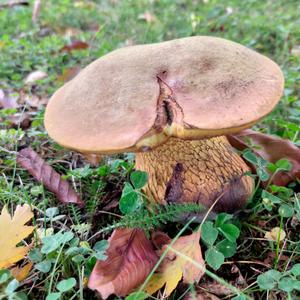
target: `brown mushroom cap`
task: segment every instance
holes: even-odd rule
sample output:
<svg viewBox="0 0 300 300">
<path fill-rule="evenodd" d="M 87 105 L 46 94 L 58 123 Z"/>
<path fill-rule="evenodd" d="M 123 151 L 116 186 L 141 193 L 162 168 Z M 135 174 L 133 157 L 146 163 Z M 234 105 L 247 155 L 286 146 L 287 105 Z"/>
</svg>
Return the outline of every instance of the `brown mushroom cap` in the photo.
<svg viewBox="0 0 300 300">
<path fill-rule="evenodd" d="M 280 68 L 271 60 L 239 44 L 218 38 L 202 36 L 179 39 L 156 44 L 140 45 L 115 50 L 90 64 L 71 81 L 58 90 L 51 98 L 47 107 L 45 117 L 45 126 L 50 136 L 63 146 L 83 152 L 100 153 L 110 153 L 128 151 L 137 151 L 144 147 L 153 147 L 162 143 L 171 136 L 187 139 L 196 139 L 232 133 L 249 127 L 272 110 L 279 100 L 282 93 L 284 80 Z M 158 101 L 160 93 L 159 79 L 170 89 L 172 99 L 176 104 L 182 116 L 181 120 L 175 119 L 158 129 L 154 127 L 158 112 Z"/>
</svg>

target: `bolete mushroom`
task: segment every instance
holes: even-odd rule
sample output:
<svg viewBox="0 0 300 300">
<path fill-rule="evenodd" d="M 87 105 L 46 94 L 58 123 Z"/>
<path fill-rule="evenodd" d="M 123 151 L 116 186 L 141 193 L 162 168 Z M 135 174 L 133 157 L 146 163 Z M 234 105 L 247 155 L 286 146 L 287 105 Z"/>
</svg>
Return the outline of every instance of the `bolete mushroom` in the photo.
<svg viewBox="0 0 300 300">
<path fill-rule="evenodd" d="M 144 190 L 150 201 L 159 203 L 174 202 L 190 202 L 201 203 L 209 207 L 219 196 L 219 200 L 215 207 L 216 211 L 231 211 L 241 208 L 253 191 L 253 179 L 244 173 L 250 170 L 230 145 L 225 135 L 235 133 L 251 126 L 271 111 L 279 100 L 282 93 L 284 80 L 280 68 L 271 60 L 241 45 L 224 39 L 204 36 L 198 36 L 179 39 L 155 44 L 139 45 L 116 50 L 91 63 L 74 78 L 55 93 L 50 100 L 45 113 L 45 126 L 50 136 L 61 145 L 84 153 L 107 154 L 125 152 L 136 152 L 136 168 L 149 172 L 149 182 Z"/>
</svg>

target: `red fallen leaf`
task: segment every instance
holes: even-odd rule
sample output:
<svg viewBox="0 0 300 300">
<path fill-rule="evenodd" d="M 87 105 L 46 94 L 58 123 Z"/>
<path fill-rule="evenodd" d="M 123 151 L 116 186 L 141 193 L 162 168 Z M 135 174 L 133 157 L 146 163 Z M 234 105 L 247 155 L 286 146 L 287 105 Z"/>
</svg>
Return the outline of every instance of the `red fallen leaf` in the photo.
<svg viewBox="0 0 300 300">
<path fill-rule="evenodd" d="M 227 137 L 232 146 L 239 150 L 243 150 L 249 147 L 255 153 L 269 162 L 274 163 L 281 159 L 288 159 L 292 164 L 292 170 L 288 172 L 279 172 L 273 177 L 272 183 L 280 186 L 284 186 L 295 179 L 300 177 L 300 149 L 290 141 L 277 137 L 256 132 L 252 130 L 248 129 L 234 135 L 228 135 Z M 254 147 L 247 145 L 246 140 L 248 140 L 251 139 L 253 144 L 261 147 Z"/>
<path fill-rule="evenodd" d="M 95 266 L 89 279 L 88 288 L 98 291 L 103 299 L 107 299 L 111 294 L 115 294 L 119 296 L 125 296 L 131 292 L 141 284 L 146 278 L 156 263 L 158 258 L 150 242 L 146 237 L 145 233 L 140 229 L 116 229 L 113 233 L 109 240 L 109 247 L 105 254 L 109 257 L 104 261 L 97 261 Z"/>
<path fill-rule="evenodd" d="M 79 40 L 75 40 L 70 43 L 72 44 L 66 45 L 60 49 L 60 52 L 70 52 L 74 50 L 78 50 L 87 49 L 89 46 L 90 45 L 85 42 Z"/>
<path fill-rule="evenodd" d="M 22 167 L 26 169 L 35 179 L 43 184 L 49 191 L 53 192 L 62 203 L 76 203 L 83 207 L 84 203 L 80 198 L 74 190 L 73 190 L 68 182 L 62 179 L 60 175 L 50 166 L 32 149 L 30 147 L 22 149 L 18 154 L 17 157 L 17 163 Z"/>
</svg>

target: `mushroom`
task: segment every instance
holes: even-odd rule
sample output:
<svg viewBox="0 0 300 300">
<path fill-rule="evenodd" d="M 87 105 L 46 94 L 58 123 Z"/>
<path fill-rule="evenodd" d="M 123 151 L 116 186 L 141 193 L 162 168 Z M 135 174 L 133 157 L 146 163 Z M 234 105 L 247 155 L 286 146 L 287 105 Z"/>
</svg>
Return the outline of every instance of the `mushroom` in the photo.
<svg viewBox="0 0 300 300">
<path fill-rule="evenodd" d="M 279 66 L 266 57 L 241 45 L 224 39 L 204 36 L 195 36 L 154 44 L 132 46 L 116 50 L 94 61 L 55 93 L 50 100 L 45 113 L 45 126 L 50 136 L 62 146 L 85 153 L 106 154 L 126 152 L 136 152 L 136 168 L 148 172 L 149 180 L 145 190 L 150 202 L 163 203 L 170 202 L 174 203 L 189 202 L 200 203 L 210 207 L 216 199 L 215 211 L 235 211 L 243 206 L 253 191 L 253 179 L 245 174 L 249 168 L 230 145 L 225 135 L 235 133 L 251 126 L 269 113 L 279 101 L 283 89 L 284 79 Z"/>
</svg>

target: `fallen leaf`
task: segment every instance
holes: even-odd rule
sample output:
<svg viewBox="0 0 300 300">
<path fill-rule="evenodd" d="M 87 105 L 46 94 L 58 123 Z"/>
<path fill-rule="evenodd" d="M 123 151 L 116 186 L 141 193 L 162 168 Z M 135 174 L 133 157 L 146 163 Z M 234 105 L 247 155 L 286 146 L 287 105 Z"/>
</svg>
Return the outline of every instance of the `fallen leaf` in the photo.
<svg viewBox="0 0 300 300">
<path fill-rule="evenodd" d="M 34 227 L 23 225 L 33 218 L 33 214 L 29 205 L 25 204 L 23 206 L 17 205 L 14 215 L 11 217 L 5 205 L 3 208 L 0 217 L 0 229 L 1 227 L 0 236 L 0 269 L 8 268 L 9 267 L 18 261 L 24 258 L 28 251 L 30 247 L 26 246 L 15 246 L 19 243 L 25 238 L 33 231 Z"/>
<path fill-rule="evenodd" d="M 218 296 L 227 296 L 232 294 L 232 290 L 227 287 L 215 281 L 213 282 L 206 282 L 201 284 L 200 287 L 206 290 L 210 293 L 212 293 Z"/>
<path fill-rule="evenodd" d="M 98 291 L 103 299 L 107 299 L 111 294 L 115 294 L 119 296 L 125 296 L 131 292 L 143 282 L 151 271 L 158 259 L 149 240 L 146 237 L 145 233 L 140 229 L 116 229 L 113 233 L 109 240 L 109 247 L 106 253 L 108 258 L 104 261 L 97 261 L 89 280 L 88 287 L 91 289 Z"/>
<path fill-rule="evenodd" d="M 239 150 L 243 150 L 249 147 L 255 153 L 269 162 L 274 163 L 281 159 L 287 159 L 291 162 L 292 166 L 292 170 L 288 172 L 278 172 L 273 178 L 272 183 L 276 185 L 283 186 L 287 185 L 291 181 L 300 176 L 300 149 L 290 141 L 285 139 L 260 133 L 249 129 L 236 134 L 227 136 L 229 141 L 233 147 Z M 254 145 L 259 146 L 254 148 L 248 145 L 247 144 L 246 140 L 248 140 L 251 139 Z"/>
<path fill-rule="evenodd" d="M 15 128 L 19 128 L 25 129 L 29 128 L 31 122 L 30 117 L 31 116 L 27 113 L 23 112 L 24 113 L 17 113 L 13 115 L 8 117 L 9 122 L 9 126 Z"/>
<path fill-rule="evenodd" d="M 84 203 L 80 198 L 74 190 L 73 190 L 68 182 L 62 179 L 60 175 L 50 166 L 32 149 L 30 147 L 22 149 L 18 154 L 17 157 L 17 163 L 22 167 L 26 169 L 35 179 L 43 184 L 49 191 L 53 192 L 62 203 L 76 203 L 83 207 Z"/>
<path fill-rule="evenodd" d="M 66 45 L 60 49 L 60 52 L 70 52 L 74 50 L 80 50 L 89 48 L 89 44 L 88 44 L 85 42 L 79 40 L 75 40 L 70 43 L 72 44 Z"/>
<path fill-rule="evenodd" d="M 25 84 L 30 84 L 34 83 L 39 80 L 46 78 L 49 75 L 43 71 L 39 70 L 36 71 L 34 71 L 29 74 L 25 79 L 25 81 L 24 79 Z"/>
<path fill-rule="evenodd" d="M 157 250 L 161 250 L 162 247 L 167 244 L 170 244 L 172 240 L 168 235 L 163 232 L 160 231 L 156 231 L 152 233 L 151 237 L 151 241 Z"/>
<path fill-rule="evenodd" d="M 91 165 L 95 167 L 99 166 L 99 163 L 102 161 L 103 155 L 99 154 L 95 154 L 87 153 L 83 154 L 82 152 L 83 157 L 84 155 L 85 160 L 87 160 Z"/>
<path fill-rule="evenodd" d="M 30 272 L 32 268 L 33 264 L 34 263 L 30 262 L 25 265 L 26 266 L 20 267 L 15 267 L 10 270 L 11 274 L 14 278 L 20 282 L 27 278 L 27 277 Z"/>
<path fill-rule="evenodd" d="M 16 108 L 18 107 L 18 103 L 17 102 L 18 98 L 17 96 L 13 96 L 9 94 L 7 95 L 1 88 L 0 91 L 0 108 L 5 108 L 3 109 L 12 108 Z"/>
<path fill-rule="evenodd" d="M 283 230 L 279 227 L 275 227 L 270 231 L 265 233 L 265 238 L 271 241 L 273 241 L 277 242 L 279 237 L 279 242 L 283 241 L 285 239 L 286 235 L 285 231 Z"/>
<path fill-rule="evenodd" d="M 38 95 L 32 94 L 34 95 L 28 95 L 24 96 L 24 99 L 26 103 L 27 104 L 31 107 L 40 109 L 41 108 L 47 104 L 49 99 L 44 97 L 39 97 Z"/>
<path fill-rule="evenodd" d="M 69 68 L 63 70 L 62 74 L 57 78 L 59 82 L 64 82 L 64 83 L 71 80 L 72 79 L 81 71 L 81 68 L 77 66 Z"/>
<path fill-rule="evenodd" d="M 190 284 L 198 282 L 205 272 L 205 263 L 202 257 L 201 250 L 199 242 L 201 233 L 197 232 L 190 235 L 181 237 L 175 242 L 171 248 L 167 250 L 168 244 L 162 248 L 161 252 L 168 251 L 167 254 L 158 270 L 158 272 L 153 275 L 144 290 L 151 295 L 157 291 L 165 285 L 165 295 L 169 296 L 176 287 L 179 281 L 183 278 L 183 282 Z M 198 264 L 197 266 L 185 258 L 186 256 Z M 180 252 L 183 256 L 176 253 Z"/>
</svg>

